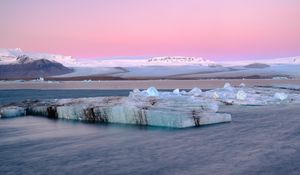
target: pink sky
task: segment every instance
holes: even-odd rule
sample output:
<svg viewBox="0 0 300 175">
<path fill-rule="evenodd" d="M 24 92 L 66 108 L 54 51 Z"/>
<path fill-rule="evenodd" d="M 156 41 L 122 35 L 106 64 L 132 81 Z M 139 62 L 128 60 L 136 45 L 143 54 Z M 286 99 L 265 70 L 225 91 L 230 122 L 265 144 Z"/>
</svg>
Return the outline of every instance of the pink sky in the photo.
<svg viewBox="0 0 300 175">
<path fill-rule="evenodd" d="M 270 58 L 300 55 L 300 0 L 294 0 L 162 0 L 0 0 L 0 48 L 14 48 L 18 47 L 28 51 L 37 51 L 70 55 L 77 57 L 102 57 L 125 56 L 152 56 L 175 55 L 198 56 L 219 60 L 226 59 Z"/>
</svg>

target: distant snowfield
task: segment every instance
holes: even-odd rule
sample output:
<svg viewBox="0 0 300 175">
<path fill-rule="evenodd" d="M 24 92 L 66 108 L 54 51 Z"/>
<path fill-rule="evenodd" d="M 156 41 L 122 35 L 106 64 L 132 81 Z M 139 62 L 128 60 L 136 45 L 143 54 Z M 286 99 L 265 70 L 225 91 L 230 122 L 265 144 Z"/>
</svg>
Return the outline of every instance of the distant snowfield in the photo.
<svg viewBox="0 0 300 175">
<path fill-rule="evenodd" d="M 20 49 L 0 49 L 0 65 L 9 64 L 17 64 L 16 58 L 21 55 L 27 55 L 33 59 L 46 59 L 60 63 L 67 67 L 73 68 L 74 72 L 67 74 L 56 76 L 57 77 L 103 76 L 106 76 L 124 78 L 174 78 L 183 79 L 188 78 L 192 79 L 205 78 L 247 78 L 251 77 L 274 78 L 279 78 L 283 77 L 290 78 L 300 78 L 300 56 L 284 58 L 237 61 L 224 61 L 216 62 L 202 58 L 178 56 L 170 56 L 136 59 L 138 58 L 110 59 L 76 59 L 70 56 L 66 56 L 53 54 L 36 53 L 24 52 Z"/>
<path fill-rule="evenodd" d="M 237 69 L 233 71 L 227 71 L 208 73 L 204 73 L 187 75 L 184 77 L 191 78 L 221 78 L 221 77 L 225 78 L 229 78 L 246 77 L 244 78 L 258 76 L 263 77 L 278 78 L 282 77 L 293 78 L 300 78 L 300 64 L 291 64 L 293 65 L 287 64 L 283 64 L 281 65 L 270 65 L 270 67 L 264 68 L 243 68 Z"/>
</svg>

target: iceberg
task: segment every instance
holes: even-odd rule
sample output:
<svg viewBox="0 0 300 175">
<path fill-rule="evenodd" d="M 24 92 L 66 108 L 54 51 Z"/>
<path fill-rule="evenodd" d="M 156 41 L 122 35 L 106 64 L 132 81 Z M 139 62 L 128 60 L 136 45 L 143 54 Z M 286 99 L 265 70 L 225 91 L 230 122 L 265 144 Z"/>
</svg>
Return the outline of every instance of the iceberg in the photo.
<svg viewBox="0 0 300 175">
<path fill-rule="evenodd" d="M 202 90 L 196 87 L 195 87 L 190 91 L 188 93 L 189 95 L 198 96 L 200 96 L 202 94 Z"/>
<path fill-rule="evenodd" d="M 104 123 L 112 123 L 129 124 L 149 126 L 169 127 L 174 128 L 182 128 L 199 126 L 203 125 L 227 122 L 231 122 L 231 116 L 232 115 L 218 112 L 219 107 L 216 101 L 192 96 L 183 96 L 167 92 L 163 92 L 159 93 L 155 88 L 150 88 L 146 91 L 147 93 L 135 90 L 130 93 L 129 97 L 100 97 L 88 98 L 66 99 L 47 100 L 35 101 L 27 101 L 17 106 L 8 106 L 0 107 L 1 111 L 1 116 L 18 116 L 23 115 L 42 116 L 50 118 L 74 120 Z"/>
<path fill-rule="evenodd" d="M 104 97 L 82 98 L 70 99 L 58 99 L 34 101 L 27 101 L 16 104 L 0 106 L 0 117 L 3 118 L 28 115 L 49 117 L 49 118 L 75 120 L 102 123 L 115 123 L 165 127 L 179 128 L 194 127 L 203 125 L 227 122 L 231 122 L 231 115 L 226 113 L 220 113 L 218 108 L 227 105 L 268 105 L 291 104 L 300 104 L 300 95 L 299 91 L 288 89 L 281 89 L 269 87 L 233 87 L 226 85 L 225 88 L 218 88 L 203 92 L 199 89 L 195 88 L 184 95 L 179 89 L 169 92 L 159 92 L 155 87 L 151 87 L 146 90 L 142 91 L 135 89 L 131 92 L 128 97 L 120 97 L 116 96 Z"/>
<path fill-rule="evenodd" d="M 225 83 L 223 89 L 229 91 L 233 92 L 234 91 L 234 87 L 232 87 L 230 83 Z"/>
<path fill-rule="evenodd" d="M 177 95 L 181 95 L 181 94 L 179 89 L 175 89 L 174 88 L 173 93 Z"/>
<path fill-rule="evenodd" d="M 236 96 L 238 100 L 245 100 L 247 98 L 247 94 L 242 90 L 240 90 L 238 91 Z"/>
<path fill-rule="evenodd" d="M 135 88 L 134 90 L 133 88 L 133 93 L 140 93 L 141 91 L 139 89 Z"/>
<path fill-rule="evenodd" d="M 288 98 L 288 95 L 284 93 L 277 93 L 279 92 L 275 93 L 274 98 L 277 99 L 281 100 L 282 101 Z"/>
<path fill-rule="evenodd" d="M 229 83 L 225 83 L 223 87 L 224 89 L 232 87 L 231 86 L 231 84 Z"/>
<path fill-rule="evenodd" d="M 159 94 L 158 90 L 154 87 L 149 87 L 146 91 L 149 97 L 150 96 L 159 96 Z"/>
<path fill-rule="evenodd" d="M 298 91 L 289 89 L 280 89 L 280 93 L 277 88 L 267 87 L 236 87 L 231 90 L 230 90 L 222 88 L 213 89 L 205 92 L 202 96 L 209 99 L 214 100 L 219 102 L 219 104 L 250 105 L 266 105 L 289 104 L 300 104 L 300 94 Z"/>
<path fill-rule="evenodd" d="M 26 110 L 24 108 L 16 106 L 7 106 L 9 107 L 4 107 L 0 108 L 0 118 L 7 118 L 19 116 L 25 116 L 26 114 Z"/>
<path fill-rule="evenodd" d="M 183 89 L 180 93 L 183 95 L 186 95 L 188 93 L 184 90 Z"/>
<path fill-rule="evenodd" d="M 219 94 L 217 92 L 213 92 L 212 97 L 213 99 L 217 99 L 220 98 Z"/>
<path fill-rule="evenodd" d="M 243 83 L 242 83 L 238 86 L 241 87 L 245 87 L 247 86 Z"/>
</svg>

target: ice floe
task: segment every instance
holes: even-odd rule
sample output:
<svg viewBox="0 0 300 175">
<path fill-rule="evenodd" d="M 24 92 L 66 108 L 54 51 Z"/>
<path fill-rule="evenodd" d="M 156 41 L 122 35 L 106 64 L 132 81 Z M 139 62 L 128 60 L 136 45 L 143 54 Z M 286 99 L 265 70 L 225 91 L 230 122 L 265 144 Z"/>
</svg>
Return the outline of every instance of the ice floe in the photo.
<svg viewBox="0 0 300 175">
<path fill-rule="evenodd" d="M 282 101 L 288 98 L 288 95 L 284 93 L 277 92 L 276 94 L 275 92 L 274 98 L 277 99 L 281 100 Z"/>
<path fill-rule="evenodd" d="M 168 92 L 164 91 L 158 91 L 155 87 L 151 87 L 145 90 L 134 89 L 130 93 L 128 97 L 118 97 L 114 96 L 108 97 L 81 98 L 73 99 L 62 99 L 34 101 L 28 101 L 15 105 L 10 105 L 0 106 L 0 117 L 11 117 L 29 115 L 43 116 L 51 118 L 55 118 L 86 121 L 104 123 L 116 123 L 166 127 L 181 128 L 198 126 L 202 125 L 226 122 L 231 122 L 231 114 L 219 113 L 219 106 L 225 107 L 225 105 L 269 105 L 292 104 L 300 104 L 300 92 L 295 90 L 274 88 L 270 87 L 248 87 L 244 86 L 234 87 L 227 83 L 222 88 L 218 88 L 206 91 L 203 91 L 199 88 L 195 87 L 190 92 L 181 91 L 177 89 Z"/>
<path fill-rule="evenodd" d="M 219 113 L 218 112 L 219 107 L 217 102 L 209 99 L 205 99 L 192 96 L 184 96 L 176 94 L 172 92 L 158 92 L 156 88 L 152 87 L 145 91 L 133 90 L 128 97 L 101 97 L 89 98 L 67 99 L 52 100 L 30 101 L 24 102 L 17 106 L 6 106 L 1 108 L 2 113 L 1 114 L 2 117 L 10 117 L 24 115 L 17 112 L 4 112 L 16 108 L 21 111 L 26 111 L 26 115 L 33 115 L 64 119 L 96 122 L 105 123 L 116 123 L 155 126 L 179 128 L 192 127 L 196 126 L 226 122 L 231 122 L 231 114 Z M 180 92 L 178 89 L 176 92 Z"/>
<path fill-rule="evenodd" d="M 26 114 L 25 108 L 16 106 L 7 106 L 9 107 L 4 107 L 0 108 L 0 118 L 6 118 L 20 116 L 25 116 Z"/>
</svg>

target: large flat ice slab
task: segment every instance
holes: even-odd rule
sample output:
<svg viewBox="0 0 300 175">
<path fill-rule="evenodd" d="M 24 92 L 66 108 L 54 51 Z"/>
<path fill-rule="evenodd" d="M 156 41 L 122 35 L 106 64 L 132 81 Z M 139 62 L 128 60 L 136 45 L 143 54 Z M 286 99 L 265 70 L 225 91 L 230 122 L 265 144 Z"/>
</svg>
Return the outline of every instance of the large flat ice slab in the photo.
<svg viewBox="0 0 300 175">
<path fill-rule="evenodd" d="M 269 87 L 248 87 L 243 84 L 238 87 L 233 87 L 227 82 L 223 88 L 218 88 L 203 92 L 200 88 L 194 88 L 188 92 L 178 89 L 168 92 L 159 92 L 154 86 L 142 91 L 135 89 L 131 92 L 128 97 L 101 97 L 89 98 L 67 99 L 32 101 L 26 101 L 19 104 L 0 106 L 0 118 L 30 115 L 43 116 L 53 118 L 75 120 L 105 123 L 116 123 L 166 127 L 181 128 L 191 127 L 226 122 L 231 122 L 231 114 L 218 113 L 219 105 L 225 104 L 228 105 L 271 105 L 294 104 L 300 104 L 300 91 L 291 89 L 281 89 Z"/>
<path fill-rule="evenodd" d="M 2 117 L 8 117 L 24 115 L 30 115 L 43 116 L 53 118 L 86 121 L 104 123 L 114 123 L 129 124 L 151 126 L 169 127 L 176 128 L 183 128 L 211 124 L 226 122 L 231 122 L 231 114 L 217 113 L 218 107 L 217 102 L 210 100 L 205 100 L 189 96 L 172 95 L 171 93 L 162 97 L 153 88 L 146 95 L 147 91 L 133 91 L 129 97 L 102 97 L 90 98 L 68 99 L 53 100 L 33 101 L 29 101 L 22 103 L 17 106 L 3 106 L 1 109 L 2 113 L 1 114 Z"/>
</svg>

